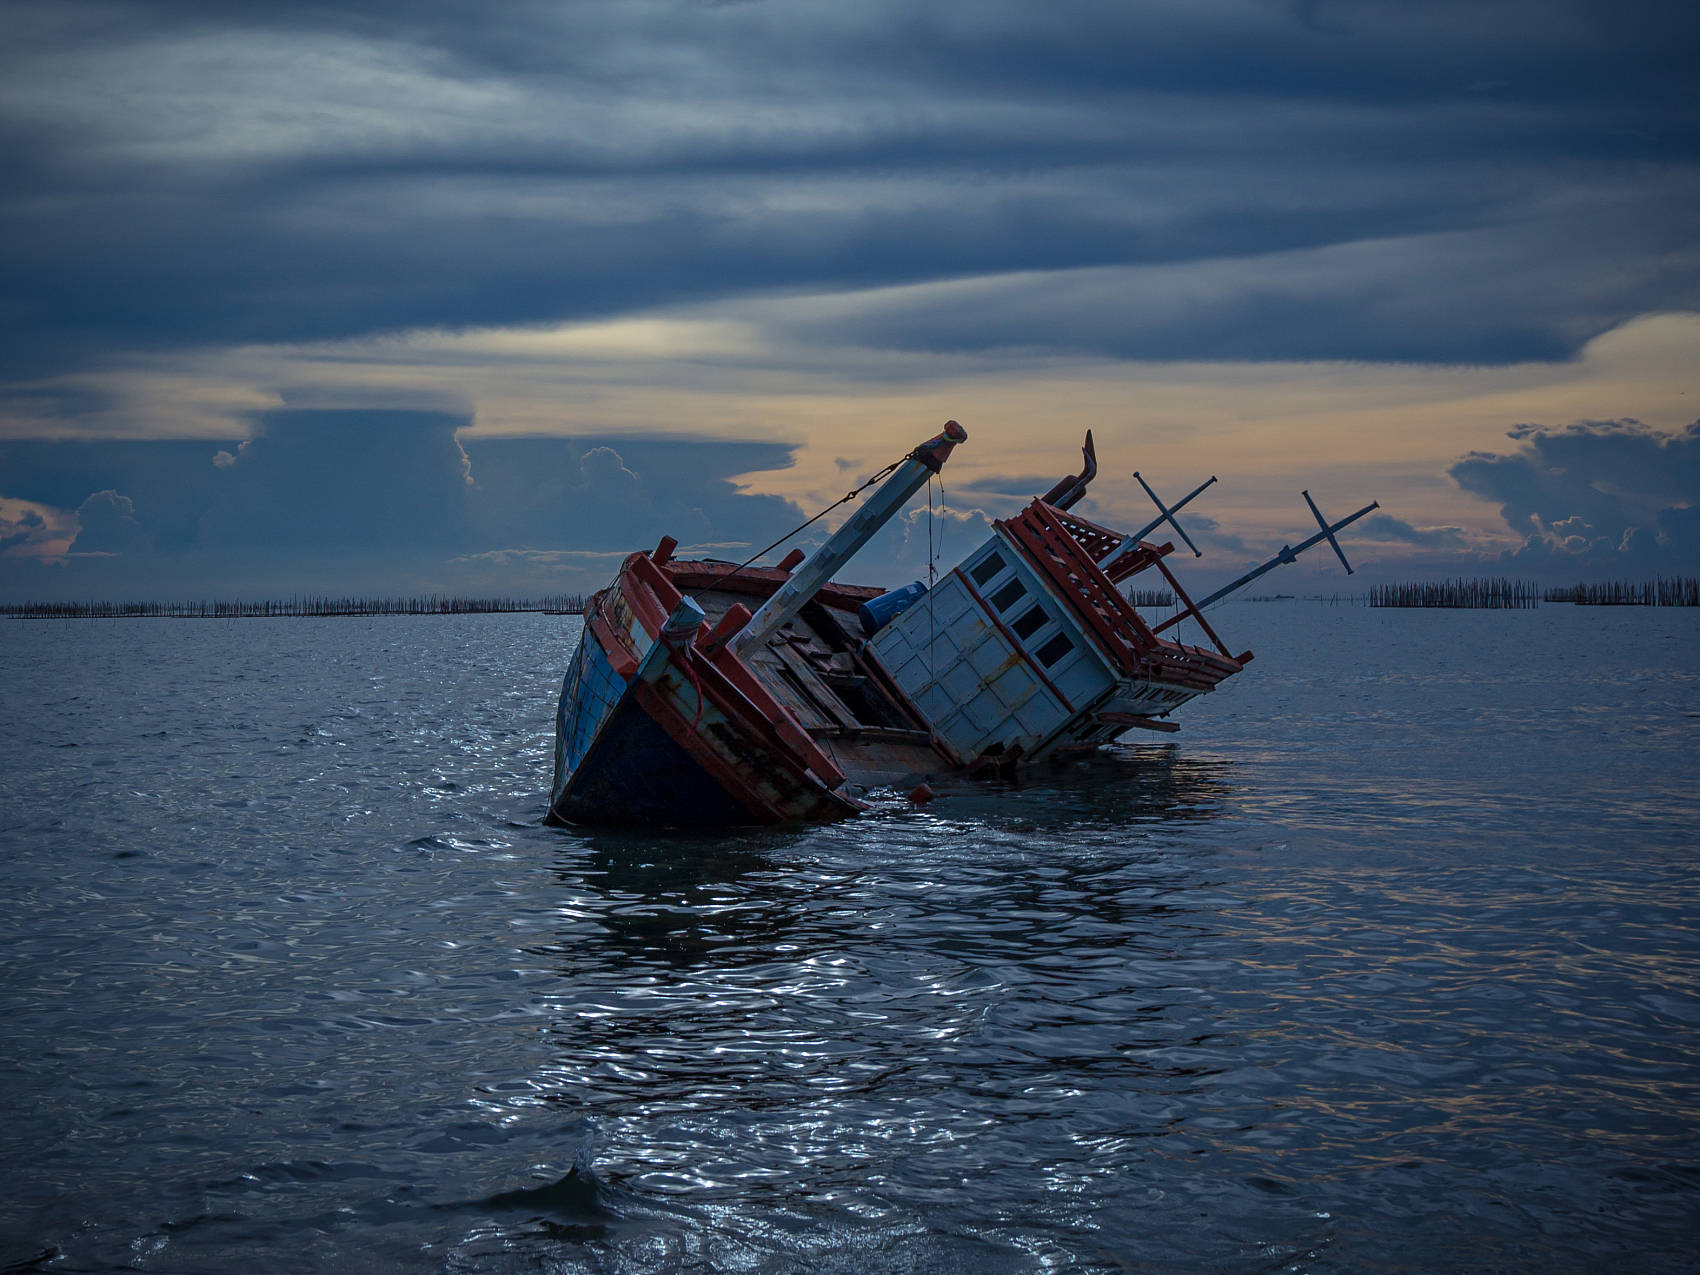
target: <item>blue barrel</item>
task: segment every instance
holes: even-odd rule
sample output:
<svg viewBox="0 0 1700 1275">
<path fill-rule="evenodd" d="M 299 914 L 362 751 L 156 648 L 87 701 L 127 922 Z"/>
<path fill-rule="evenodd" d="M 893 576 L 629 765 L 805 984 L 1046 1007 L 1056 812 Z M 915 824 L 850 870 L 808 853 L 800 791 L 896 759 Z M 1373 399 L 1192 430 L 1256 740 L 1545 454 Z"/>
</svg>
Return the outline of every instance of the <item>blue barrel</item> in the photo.
<svg viewBox="0 0 1700 1275">
<path fill-rule="evenodd" d="M 871 637 L 926 593 L 928 587 L 918 580 L 910 584 L 883 594 L 862 604 L 857 611 L 865 634 Z"/>
</svg>

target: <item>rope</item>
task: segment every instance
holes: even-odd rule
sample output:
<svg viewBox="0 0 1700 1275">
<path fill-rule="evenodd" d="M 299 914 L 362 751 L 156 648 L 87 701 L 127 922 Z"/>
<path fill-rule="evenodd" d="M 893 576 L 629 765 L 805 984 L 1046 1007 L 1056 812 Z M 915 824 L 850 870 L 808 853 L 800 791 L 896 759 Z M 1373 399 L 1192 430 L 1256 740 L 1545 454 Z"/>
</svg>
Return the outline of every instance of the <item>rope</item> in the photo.
<svg viewBox="0 0 1700 1275">
<path fill-rule="evenodd" d="M 929 591 L 933 586 L 936 579 L 935 565 L 936 561 L 934 545 L 934 502 L 933 487 L 936 475 L 928 481 L 928 581 Z"/>
<path fill-rule="evenodd" d="M 949 528 L 948 513 L 948 498 L 943 488 L 942 473 L 936 473 L 934 479 L 938 485 L 940 520 L 937 539 L 937 547 L 933 565 L 944 557 L 944 542 Z M 930 585 L 936 573 L 930 566 Z"/>
<path fill-rule="evenodd" d="M 928 592 L 926 598 L 929 619 L 928 674 L 930 681 L 936 681 L 936 615 L 933 589 L 936 583 L 936 557 L 934 545 L 934 514 L 933 483 L 938 480 L 942 500 L 942 480 L 936 473 L 930 477 L 928 484 Z"/>
<path fill-rule="evenodd" d="M 906 455 L 892 463 L 830 505 L 824 508 L 795 528 L 754 554 L 717 582 L 715 587 L 720 587 L 746 569 L 758 559 L 795 536 L 836 508 L 855 499 L 861 492 L 883 480 L 900 467 L 910 457 Z"/>
</svg>

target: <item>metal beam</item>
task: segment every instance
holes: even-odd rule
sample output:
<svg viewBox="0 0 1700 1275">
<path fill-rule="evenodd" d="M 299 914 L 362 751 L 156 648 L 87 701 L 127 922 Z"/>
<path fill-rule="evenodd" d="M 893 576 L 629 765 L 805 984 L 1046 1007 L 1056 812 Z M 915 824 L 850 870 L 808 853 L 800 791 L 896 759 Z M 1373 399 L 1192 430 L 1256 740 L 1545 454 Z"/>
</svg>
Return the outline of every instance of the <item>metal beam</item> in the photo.
<svg viewBox="0 0 1700 1275">
<path fill-rule="evenodd" d="M 1333 535 L 1333 531 L 1311 497 L 1307 489 L 1302 494 L 1322 531 L 1337 555 L 1348 575 L 1353 574 L 1353 569 L 1347 559 L 1339 543 Z"/>
<path fill-rule="evenodd" d="M 1322 530 L 1296 546 L 1283 546 L 1279 552 L 1266 562 L 1210 595 L 1187 610 L 1176 614 L 1153 628 L 1154 634 L 1178 623 L 1188 615 L 1201 612 L 1207 607 L 1233 593 L 1278 566 L 1295 562 L 1300 554 L 1325 540 L 1333 541 L 1334 534 L 1378 508 L 1379 502 L 1372 503 L 1331 525 L 1324 522 Z"/>
<path fill-rule="evenodd" d="M 1133 475 L 1140 483 L 1160 512 L 1160 516 L 1132 536 L 1135 541 L 1143 539 L 1163 523 L 1168 522 L 1194 552 L 1196 558 L 1202 553 L 1179 524 L 1174 515 L 1210 486 L 1219 480 L 1215 476 L 1211 476 L 1171 508 L 1165 506 L 1139 472 L 1135 471 Z"/>
<path fill-rule="evenodd" d="M 916 447 L 896 470 L 837 531 L 830 536 L 755 613 L 744 627 L 727 644 L 734 653 L 762 644 L 799 612 L 847 561 L 885 524 L 931 476 L 939 471 L 955 445 L 966 440 L 968 434 L 956 421 L 949 421 L 942 433 Z"/>
<path fill-rule="evenodd" d="M 1165 522 L 1169 523 L 1197 556 L 1203 556 L 1201 552 L 1176 520 L 1175 515 L 1196 497 L 1218 480 L 1212 476 L 1171 507 L 1165 506 L 1139 472 L 1135 471 L 1133 475 L 1139 482 L 1160 512 L 1158 517 L 1128 536 L 1099 561 L 1100 567 L 1106 570 L 1125 553 L 1133 551 L 1141 541 Z"/>
</svg>

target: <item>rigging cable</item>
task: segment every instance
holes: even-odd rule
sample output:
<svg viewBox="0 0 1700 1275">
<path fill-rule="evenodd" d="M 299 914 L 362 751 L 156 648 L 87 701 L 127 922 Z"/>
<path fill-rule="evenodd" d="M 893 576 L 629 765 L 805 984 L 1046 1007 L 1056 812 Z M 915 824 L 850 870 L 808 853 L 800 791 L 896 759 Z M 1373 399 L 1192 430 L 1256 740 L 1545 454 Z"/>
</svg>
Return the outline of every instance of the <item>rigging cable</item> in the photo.
<svg viewBox="0 0 1700 1275">
<path fill-rule="evenodd" d="M 936 680 L 936 615 L 934 604 L 933 588 L 936 582 L 936 560 L 934 546 L 934 508 L 933 485 L 935 481 L 940 481 L 942 495 L 942 482 L 936 473 L 929 478 L 928 487 L 928 555 L 927 566 L 928 586 L 926 599 L 929 619 L 928 670 L 929 680 Z"/>
<path fill-rule="evenodd" d="M 942 560 L 944 552 L 944 542 L 949 528 L 948 503 L 948 498 L 944 490 L 942 472 L 934 476 L 938 484 L 939 500 L 939 522 L 937 552 L 936 560 Z"/>
<path fill-rule="evenodd" d="M 789 532 L 754 554 L 717 582 L 719 588 L 746 569 L 758 559 L 795 536 L 834 509 L 854 499 L 869 487 L 883 480 L 898 469 L 910 457 L 906 455 L 880 471 L 830 505 L 824 508 Z"/>
<path fill-rule="evenodd" d="M 936 562 L 934 546 L 934 497 L 933 490 L 934 484 L 937 480 L 937 475 L 932 475 L 928 483 L 928 557 L 927 561 L 928 585 L 930 591 L 935 582 L 936 576 L 935 566 Z"/>
</svg>

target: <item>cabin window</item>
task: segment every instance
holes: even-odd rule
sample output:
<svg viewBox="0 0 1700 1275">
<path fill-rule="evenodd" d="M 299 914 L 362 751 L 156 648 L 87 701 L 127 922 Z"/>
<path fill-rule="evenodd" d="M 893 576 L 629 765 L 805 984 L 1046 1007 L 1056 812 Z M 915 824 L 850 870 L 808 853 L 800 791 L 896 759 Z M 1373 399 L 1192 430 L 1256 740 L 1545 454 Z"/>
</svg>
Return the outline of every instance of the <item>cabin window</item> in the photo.
<svg viewBox="0 0 1700 1275">
<path fill-rule="evenodd" d="M 1036 654 L 1039 661 L 1047 667 L 1053 666 L 1073 650 L 1073 643 L 1066 634 L 1058 634 L 1041 647 Z"/>
<path fill-rule="evenodd" d="M 1012 631 L 1023 640 L 1031 638 L 1034 633 L 1046 623 L 1048 617 L 1042 608 L 1034 606 L 1012 623 Z"/>
<path fill-rule="evenodd" d="M 970 570 L 970 576 L 977 585 L 983 586 L 992 578 L 1005 569 L 1005 562 L 999 554 L 992 552 L 977 565 Z"/>
<path fill-rule="evenodd" d="M 1025 587 L 1020 580 L 1012 580 L 994 595 L 991 600 L 994 608 L 1001 613 L 1005 613 L 1019 601 L 1027 593 Z"/>
</svg>

